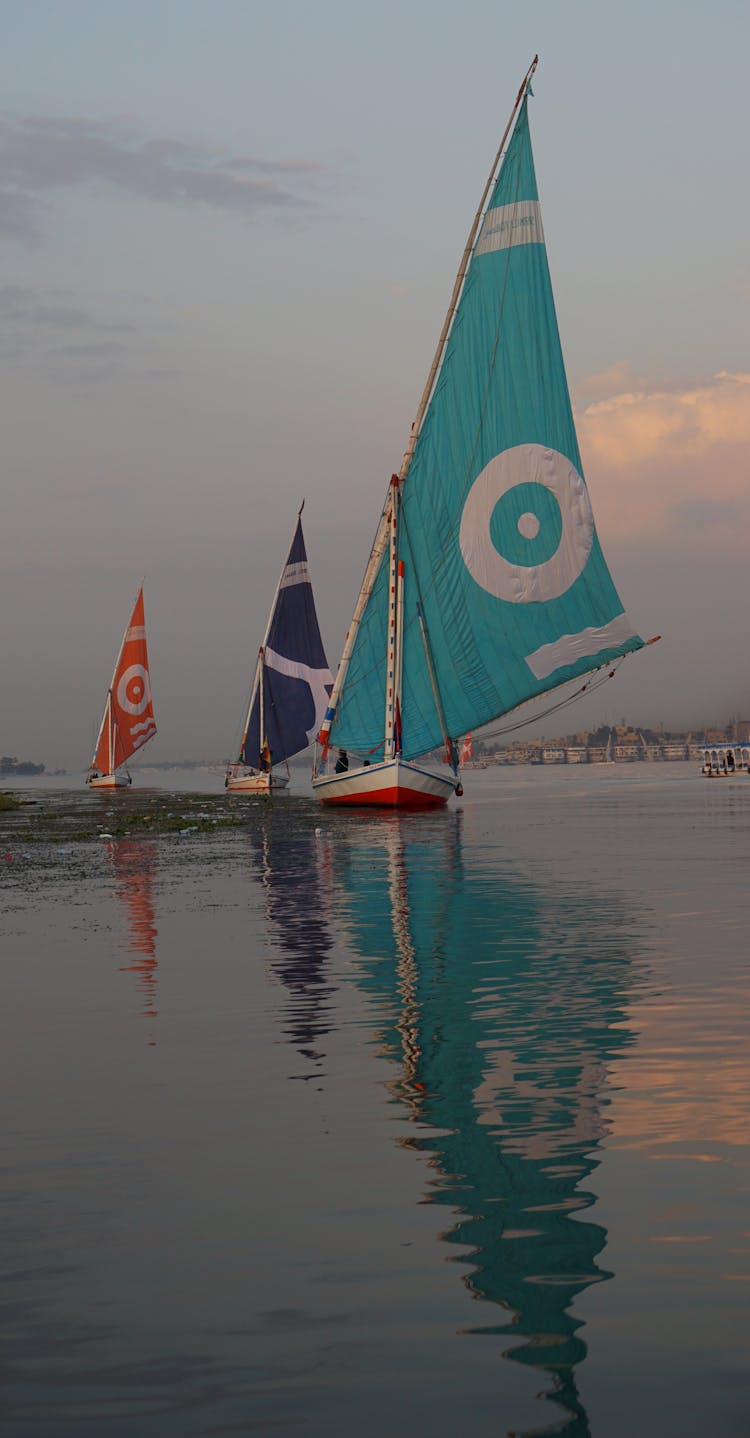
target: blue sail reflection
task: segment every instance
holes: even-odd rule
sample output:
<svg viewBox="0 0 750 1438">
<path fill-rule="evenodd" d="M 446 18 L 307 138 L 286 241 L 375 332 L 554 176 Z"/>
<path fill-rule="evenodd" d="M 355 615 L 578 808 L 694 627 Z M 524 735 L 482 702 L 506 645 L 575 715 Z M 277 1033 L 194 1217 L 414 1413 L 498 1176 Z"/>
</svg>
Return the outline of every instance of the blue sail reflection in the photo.
<svg viewBox="0 0 750 1438">
<path fill-rule="evenodd" d="M 587 1351 L 572 1305 L 589 1285 L 614 1276 L 598 1261 L 607 1241 L 604 1227 L 581 1216 L 594 1200 L 585 1184 L 598 1163 L 597 1150 L 605 1130 L 607 1064 L 633 1040 L 622 1024 L 634 976 L 621 901 L 597 894 L 550 896 L 512 872 L 484 867 L 475 849 L 464 863 L 460 814 L 430 818 L 393 815 L 355 825 L 336 844 L 335 882 L 361 987 L 372 997 L 382 1018 L 377 1040 L 400 1071 L 391 1092 L 420 1130 L 405 1145 L 430 1157 L 430 1176 L 425 1201 L 449 1210 L 441 1241 L 469 1248 L 466 1282 L 474 1298 L 497 1308 L 497 1317 L 470 1332 L 508 1336 L 503 1357 L 545 1372 L 552 1381 L 542 1395 L 564 1410 L 553 1421 L 526 1433 L 556 1433 L 583 1438 L 590 1430 L 575 1377 Z"/>
<path fill-rule="evenodd" d="M 333 943 L 328 920 L 328 887 L 326 873 L 330 858 L 328 844 L 319 843 L 314 832 L 289 826 L 288 817 L 270 809 L 258 826 L 250 829 L 247 836 L 254 871 L 262 892 L 267 935 L 273 950 L 271 967 L 290 999 L 284 1022 L 285 1035 L 302 1056 L 319 1066 L 324 1057 L 320 1045 L 331 1024 L 329 1009 L 333 988 L 326 969 Z M 313 1078 L 312 1069 L 303 1077 Z"/>
</svg>

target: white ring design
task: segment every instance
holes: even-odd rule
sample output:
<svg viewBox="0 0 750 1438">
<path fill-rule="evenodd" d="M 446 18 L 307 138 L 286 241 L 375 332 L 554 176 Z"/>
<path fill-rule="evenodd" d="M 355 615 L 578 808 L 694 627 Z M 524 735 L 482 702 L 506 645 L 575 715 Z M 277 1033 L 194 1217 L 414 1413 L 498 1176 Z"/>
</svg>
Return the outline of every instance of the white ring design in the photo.
<svg viewBox="0 0 750 1438">
<path fill-rule="evenodd" d="M 118 683 L 117 690 L 117 703 L 123 711 L 134 716 L 142 714 L 149 704 L 151 699 L 150 683 L 148 671 L 145 667 L 139 664 L 133 664 L 124 671 Z M 143 691 L 140 699 L 136 702 L 131 701 L 127 692 L 129 685 L 134 681 L 142 681 Z"/>
<path fill-rule="evenodd" d="M 546 602 L 559 597 L 569 589 L 584 569 L 592 548 L 594 532 L 593 516 L 583 479 L 569 460 L 559 452 L 536 444 L 526 444 L 511 448 L 495 456 L 478 475 L 469 492 L 464 506 L 459 535 L 461 554 L 472 577 L 486 592 L 512 603 Z M 561 538 L 556 552 L 544 563 L 528 566 L 508 561 L 496 549 L 490 533 L 492 514 L 499 499 L 516 486 L 529 483 L 540 484 L 552 493 L 559 504 L 562 522 Z M 526 513 L 521 519 L 527 522 L 531 515 Z"/>
</svg>

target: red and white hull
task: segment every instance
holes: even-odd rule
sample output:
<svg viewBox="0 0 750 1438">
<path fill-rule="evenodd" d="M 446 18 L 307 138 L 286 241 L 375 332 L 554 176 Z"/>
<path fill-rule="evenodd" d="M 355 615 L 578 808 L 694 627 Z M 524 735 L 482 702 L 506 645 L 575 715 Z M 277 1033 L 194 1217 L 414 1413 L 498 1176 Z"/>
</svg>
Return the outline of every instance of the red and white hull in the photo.
<svg viewBox="0 0 750 1438">
<path fill-rule="evenodd" d="M 288 776 L 284 774 L 262 773 L 231 773 L 227 776 L 226 787 L 229 792 L 240 793 L 265 794 L 285 789 L 289 782 Z"/>
<path fill-rule="evenodd" d="M 90 776 L 87 781 L 88 786 L 92 789 L 107 790 L 124 789 L 130 787 L 131 781 L 128 776 L 115 772 L 106 774 L 94 776 Z"/>
<path fill-rule="evenodd" d="M 313 778 L 313 789 L 323 804 L 408 809 L 427 809 L 444 805 L 456 790 L 456 780 L 445 777 L 398 758 L 358 768 Z"/>
</svg>

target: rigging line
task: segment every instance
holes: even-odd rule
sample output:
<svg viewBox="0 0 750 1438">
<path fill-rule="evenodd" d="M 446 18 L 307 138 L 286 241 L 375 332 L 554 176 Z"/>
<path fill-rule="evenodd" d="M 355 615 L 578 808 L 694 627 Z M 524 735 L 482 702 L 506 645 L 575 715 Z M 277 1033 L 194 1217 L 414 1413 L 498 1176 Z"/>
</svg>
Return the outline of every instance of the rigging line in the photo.
<svg viewBox="0 0 750 1438">
<path fill-rule="evenodd" d="M 478 421 L 475 430 L 471 451 L 465 467 L 463 489 L 458 496 L 445 541 L 435 559 L 428 587 L 428 593 L 434 589 L 438 581 L 438 571 L 441 566 L 458 530 L 460 517 L 470 485 L 474 459 L 481 437 L 490 397 L 490 393 L 496 365 L 497 355 L 504 318 L 507 292 L 510 274 L 510 248 L 505 258 L 502 290 L 498 307 L 492 354 Z M 515 192 L 509 203 L 517 206 L 521 174 L 520 156 L 516 161 Z M 506 168 L 507 151 L 497 176 L 496 185 Z M 469 274 L 461 296 L 462 300 L 472 279 Z M 437 383 L 433 396 L 439 387 Z M 444 491 L 448 486 L 442 485 Z"/>
<path fill-rule="evenodd" d="M 416 609 L 435 705 L 444 743 L 448 746 L 450 740 L 442 697 L 436 676 L 421 591 L 411 540 L 404 507 L 402 502 L 400 508 L 400 517 L 408 548 L 411 564 L 410 575 L 414 580 L 417 592 L 417 604 Z M 422 719 L 426 723 L 426 716 L 421 715 Z"/>
<path fill-rule="evenodd" d="M 502 171 L 507 155 L 506 146 L 519 109 L 526 96 L 538 64 L 538 55 L 535 54 L 520 87 L 498 150 L 496 154 L 465 246 L 448 309 L 426 385 L 424 389 L 402 461 L 399 479 L 406 481 L 413 456 L 430 403 L 441 380 L 457 312 L 465 287 L 478 231 L 487 207 L 487 200 Z M 350 625 L 351 643 L 348 634 L 337 672 L 331 697 L 331 707 L 335 712 L 348 670 L 349 661 L 353 651 L 357 632 L 374 587 L 374 576 L 361 611 L 357 611 L 367 583 L 374 554 L 381 538 L 391 486 L 388 491 L 362 584 L 355 614 Z M 507 265 L 503 294 L 507 283 Z M 405 629 L 415 621 L 406 621 Z M 501 322 L 499 317 L 497 334 Z"/>
<path fill-rule="evenodd" d="M 556 703 L 512 725 L 503 726 L 499 728 L 482 730 L 482 738 L 492 738 L 515 732 L 537 722 L 571 705 L 585 694 L 593 693 L 614 677 L 620 665 L 628 655 L 623 655 L 613 662 L 614 667 L 606 666 L 609 672 L 598 679 L 589 681 Z M 596 675 L 603 666 L 598 666 L 596 670 L 587 671 Z M 533 703 L 535 699 L 525 700 L 525 704 Z"/>
<path fill-rule="evenodd" d="M 607 676 L 595 681 L 590 681 L 563 699 L 541 711 L 535 712 L 525 719 L 511 725 L 506 725 L 491 731 L 486 731 L 488 737 L 514 732 L 531 724 L 536 723 L 554 713 L 572 704 L 585 693 L 596 692 L 608 679 L 613 678 L 615 671 L 611 671 Z M 533 703 L 530 699 L 526 704 Z"/>
<path fill-rule="evenodd" d="M 538 64 L 538 54 L 535 54 L 520 87 L 482 194 L 464 249 L 437 347 L 402 461 L 399 477 L 403 482 L 408 474 L 412 457 L 430 401 L 445 359 L 449 339 L 462 293 L 481 220 L 491 189 L 501 166 L 501 159 L 518 111 L 530 87 L 530 83 Z"/>
<path fill-rule="evenodd" d="M 288 744 L 285 738 L 279 710 L 277 706 L 270 677 L 271 670 L 271 666 L 264 665 L 264 671 L 267 676 L 267 689 L 271 707 L 273 711 L 282 745 L 285 751 L 283 759 L 288 769 L 288 761 L 289 757 L 288 748 Z"/>
</svg>

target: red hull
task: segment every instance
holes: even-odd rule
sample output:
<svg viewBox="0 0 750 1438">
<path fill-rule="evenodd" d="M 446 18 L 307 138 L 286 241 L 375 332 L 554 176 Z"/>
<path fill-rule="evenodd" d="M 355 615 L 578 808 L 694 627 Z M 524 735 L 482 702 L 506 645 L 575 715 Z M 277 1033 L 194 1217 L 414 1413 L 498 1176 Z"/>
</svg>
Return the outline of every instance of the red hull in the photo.
<svg viewBox="0 0 750 1438">
<path fill-rule="evenodd" d="M 437 796 L 426 793 L 419 793 L 412 789 L 395 786 L 379 790 L 376 796 L 365 793 L 322 798 L 322 802 L 328 806 L 365 807 L 376 807 L 421 810 L 443 807 L 447 802 L 449 795 Z"/>
</svg>

